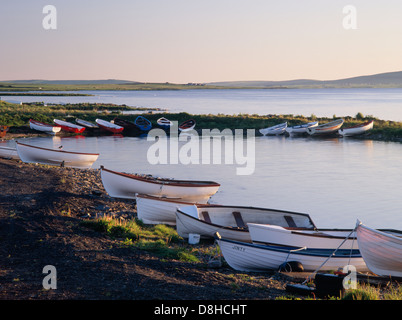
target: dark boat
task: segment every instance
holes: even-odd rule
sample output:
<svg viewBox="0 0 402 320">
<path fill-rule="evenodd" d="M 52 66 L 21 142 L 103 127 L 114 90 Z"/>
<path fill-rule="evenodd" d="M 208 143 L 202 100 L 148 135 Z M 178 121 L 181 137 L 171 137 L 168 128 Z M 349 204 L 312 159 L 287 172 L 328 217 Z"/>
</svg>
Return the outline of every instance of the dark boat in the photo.
<svg viewBox="0 0 402 320">
<path fill-rule="evenodd" d="M 135 125 L 142 131 L 148 131 L 152 128 L 152 124 L 149 120 L 142 116 L 138 116 L 135 120 Z"/>
<path fill-rule="evenodd" d="M 194 129 L 195 125 L 196 125 L 196 121 L 192 119 L 185 121 L 179 125 L 179 130 L 183 132 L 189 131 L 193 129 Z"/>
</svg>

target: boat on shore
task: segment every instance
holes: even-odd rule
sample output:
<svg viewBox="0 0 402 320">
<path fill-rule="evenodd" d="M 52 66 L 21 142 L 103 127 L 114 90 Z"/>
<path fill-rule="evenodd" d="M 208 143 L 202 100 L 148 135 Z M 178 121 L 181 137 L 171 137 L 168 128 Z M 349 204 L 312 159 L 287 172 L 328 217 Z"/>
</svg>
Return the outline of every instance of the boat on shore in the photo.
<svg viewBox="0 0 402 320">
<path fill-rule="evenodd" d="M 78 125 L 82 126 L 88 129 L 97 129 L 100 127 L 96 124 L 82 119 L 76 118 L 75 121 Z"/>
<path fill-rule="evenodd" d="M 9 159 L 13 159 L 17 160 L 20 159 L 18 155 L 16 148 L 7 147 L 3 146 L 0 146 L 0 157 L 2 158 Z"/>
<path fill-rule="evenodd" d="M 147 224 L 161 224 L 176 225 L 176 210 L 178 207 L 191 205 L 192 203 L 186 202 L 181 199 L 177 198 L 171 198 L 152 196 L 151 195 L 137 194 L 136 197 L 137 215 L 140 220 Z M 206 203 L 205 199 L 202 203 Z"/>
<path fill-rule="evenodd" d="M 206 204 L 180 206 L 176 211 L 176 228 L 179 235 L 184 238 L 188 238 L 190 233 L 197 234 L 204 238 L 213 238 L 217 231 L 225 238 L 251 242 L 251 239 L 247 225 L 249 223 L 254 223 L 273 224 L 287 227 L 291 226 L 295 227 L 314 228 L 313 222 L 308 214 L 263 208 Z"/>
<path fill-rule="evenodd" d="M 333 121 L 313 127 L 311 127 L 307 128 L 307 133 L 311 135 L 312 136 L 328 135 L 332 134 L 337 133 L 339 129 L 340 129 L 344 122 L 344 120 L 342 119 L 338 119 Z"/>
<path fill-rule="evenodd" d="M 120 126 L 108 121 L 97 118 L 95 121 L 99 127 L 105 131 L 107 131 L 115 134 L 117 133 L 121 133 L 124 129 L 124 127 Z"/>
<path fill-rule="evenodd" d="M 54 123 L 62 128 L 62 130 L 73 133 L 81 133 L 85 131 L 85 127 L 68 122 L 56 119 L 53 119 Z"/>
<path fill-rule="evenodd" d="M 166 129 L 170 128 L 173 124 L 173 122 L 164 117 L 160 117 L 162 118 L 157 119 L 157 123 L 161 128 Z"/>
<path fill-rule="evenodd" d="M 67 151 L 59 149 L 50 149 L 26 144 L 16 141 L 16 149 L 18 153 L 19 158 L 24 162 L 29 163 L 39 163 L 43 164 L 63 166 L 67 167 L 84 168 L 90 168 L 97 159 L 100 154 L 94 153 L 86 153 L 70 151 Z"/>
<path fill-rule="evenodd" d="M 146 132 L 152 129 L 152 123 L 146 118 L 142 116 L 139 116 L 135 119 L 134 123 L 140 131 Z"/>
<path fill-rule="evenodd" d="M 376 230 L 366 226 L 359 221 L 357 221 L 356 231 L 359 248 L 363 258 L 371 272 L 379 276 L 402 278 L 402 231 L 394 230 L 387 232 Z"/>
<path fill-rule="evenodd" d="M 312 249 L 304 247 L 290 247 L 261 245 L 221 238 L 220 232 L 215 237 L 225 260 L 232 268 L 239 271 L 252 272 L 263 272 L 267 271 L 278 270 L 288 263 L 294 263 L 301 264 L 304 271 L 315 271 L 319 268 L 322 271 L 336 271 L 348 265 L 353 265 L 358 272 L 365 272 L 369 271 L 362 256 L 358 250 L 341 249 L 337 250 L 327 249 Z"/>
<path fill-rule="evenodd" d="M 307 133 L 307 129 L 310 128 L 312 128 L 318 126 L 318 121 L 314 121 L 316 122 L 312 122 L 300 125 L 293 126 L 289 127 L 289 125 L 286 129 L 286 132 L 290 134 L 295 134 L 295 135 L 299 134 L 303 134 Z"/>
<path fill-rule="evenodd" d="M 194 129 L 196 124 L 196 121 L 192 119 L 190 119 L 183 122 L 179 125 L 179 130 L 182 132 L 186 132 L 190 131 Z"/>
<path fill-rule="evenodd" d="M 364 134 L 373 129 L 374 121 L 375 120 L 371 120 L 361 124 L 354 126 L 346 128 L 340 129 L 338 131 L 339 134 L 345 137 L 352 136 L 360 135 Z"/>
<path fill-rule="evenodd" d="M 146 175 L 122 173 L 107 169 L 101 166 L 101 177 L 104 188 L 111 197 L 131 199 L 136 199 L 136 194 L 144 194 L 169 198 L 177 198 L 182 199 L 187 202 L 193 202 L 195 203 L 208 201 L 210 197 L 218 191 L 220 184 L 212 181 L 183 180 L 179 180 L 164 178 L 158 178 Z"/>
<path fill-rule="evenodd" d="M 273 126 L 262 129 L 259 129 L 259 132 L 263 135 L 265 136 L 270 135 L 280 135 L 284 133 L 287 127 L 287 122 Z"/>
<path fill-rule="evenodd" d="M 48 124 L 31 119 L 29 121 L 30 128 L 35 130 L 43 132 L 49 134 L 54 135 L 59 132 L 61 131 L 61 127 L 57 125 L 54 125 Z"/>
<path fill-rule="evenodd" d="M 358 245 L 356 239 L 356 235 L 353 229 L 327 229 L 305 228 L 293 228 L 280 226 L 269 224 L 261 224 L 249 223 L 248 226 L 252 242 L 257 244 L 283 246 L 303 247 L 327 249 L 334 249 L 340 247 L 340 249 L 358 249 Z"/>
</svg>

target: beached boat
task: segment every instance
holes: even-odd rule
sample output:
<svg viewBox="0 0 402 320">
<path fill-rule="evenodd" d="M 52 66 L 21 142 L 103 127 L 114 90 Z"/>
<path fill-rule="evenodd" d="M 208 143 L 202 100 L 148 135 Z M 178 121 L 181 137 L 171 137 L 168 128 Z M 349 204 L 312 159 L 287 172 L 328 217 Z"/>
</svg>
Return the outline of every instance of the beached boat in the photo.
<svg viewBox="0 0 402 320">
<path fill-rule="evenodd" d="M 97 159 L 100 154 L 94 153 L 85 153 L 69 151 L 65 151 L 60 149 L 50 149 L 21 143 L 17 141 L 16 146 L 19 158 L 24 162 L 31 163 L 39 163 L 53 165 L 59 165 L 68 167 L 85 168 L 90 168 Z"/>
<path fill-rule="evenodd" d="M 307 133 L 307 130 L 308 128 L 312 128 L 318 126 L 318 121 L 314 121 L 316 122 L 312 122 L 300 125 L 293 126 L 289 127 L 289 125 L 286 129 L 286 133 L 287 132 L 290 134 L 303 134 Z"/>
<path fill-rule="evenodd" d="M 161 127 L 165 129 L 170 128 L 173 124 L 173 122 L 164 117 L 160 117 L 162 118 L 157 119 L 157 124 Z"/>
<path fill-rule="evenodd" d="M 287 127 L 287 122 L 273 126 L 262 129 L 259 129 L 259 132 L 263 135 L 280 135 L 284 133 Z"/>
<path fill-rule="evenodd" d="M 107 169 L 101 166 L 101 177 L 104 188 L 111 197 L 132 199 L 136 199 L 136 194 L 144 194 L 169 198 L 178 198 L 183 199 L 183 201 L 196 203 L 201 202 L 205 202 L 218 191 L 220 184 L 211 181 L 178 180 L 162 178 L 156 178 L 151 176 L 118 172 Z"/>
<path fill-rule="evenodd" d="M 358 249 L 358 245 L 356 240 L 356 236 L 354 230 L 332 229 L 300 228 L 293 228 L 285 227 L 269 224 L 262 224 L 248 223 L 249 232 L 253 243 L 259 244 L 284 246 L 305 247 L 311 248 L 334 249 L 338 248 L 343 249 Z"/>
<path fill-rule="evenodd" d="M 85 127 L 68 122 L 56 119 L 53 119 L 54 123 L 62 128 L 62 130 L 69 132 L 76 133 L 81 133 L 85 131 Z"/>
<path fill-rule="evenodd" d="M 32 119 L 30 119 L 29 122 L 30 128 L 39 131 L 44 132 L 48 134 L 54 135 L 59 132 L 60 132 L 61 128 L 60 126 L 43 123 Z"/>
<path fill-rule="evenodd" d="M 358 221 L 356 229 L 357 239 L 360 251 L 370 271 L 380 276 L 402 277 L 402 231 L 386 232 L 381 231 L 370 228 Z"/>
<path fill-rule="evenodd" d="M 95 121 L 101 129 L 102 129 L 109 132 L 116 133 L 121 133 L 124 129 L 124 127 L 117 125 L 108 121 L 107 121 L 100 119 L 96 119 Z"/>
<path fill-rule="evenodd" d="M 5 136 L 9 129 L 9 126 L 1 125 L 0 126 L 0 138 L 6 137 Z"/>
<path fill-rule="evenodd" d="M 273 224 L 287 227 L 291 226 L 295 227 L 314 228 L 314 224 L 308 214 L 263 208 L 237 206 L 233 206 L 206 204 L 196 204 L 198 205 L 183 206 L 177 209 L 176 214 L 176 228 L 179 235 L 184 238 L 188 238 L 190 233 L 197 234 L 205 238 L 213 238 L 215 233 L 218 232 L 225 238 L 251 242 L 251 238 L 247 226 L 248 223 L 254 223 Z"/>
<path fill-rule="evenodd" d="M 342 125 L 343 125 L 344 121 L 343 119 L 338 119 L 327 123 L 313 127 L 307 128 L 307 133 L 313 136 L 322 135 L 327 135 L 332 134 L 338 132 L 338 131 Z"/>
<path fill-rule="evenodd" d="M 96 124 L 82 119 L 76 118 L 75 121 L 78 125 L 85 127 L 88 129 L 96 129 L 100 127 Z"/>
<path fill-rule="evenodd" d="M 12 159 L 19 159 L 18 153 L 16 149 L 16 148 L 7 147 L 3 146 L 0 146 L 0 156 L 1 158 Z"/>
<path fill-rule="evenodd" d="M 183 122 L 179 125 L 179 130 L 182 132 L 187 132 L 193 130 L 196 124 L 196 121 L 192 119 L 190 119 Z"/>
<path fill-rule="evenodd" d="M 136 197 L 137 215 L 140 220 L 147 224 L 163 224 L 176 225 L 176 210 L 178 207 L 190 205 L 194 203 L 185 202 L 178 198 L 173 198 L 159 197 L 141 194 L 137 194 Z M 205 199 L 202 203 L 206 203 Z"/>
<path fill-rule="evenodd" d="M 366 122 L 358 125 L 338 130 L 338 133 L 341 135 L 345 137 L 350 136 L 360 135 L 366 133 L 370 130 L 373 129 L 374 121 L 375 120 L 371 120 L 371 121 Z"/>
<path fill-rule="evenodd" d="M 152 123 L 146 118 L 142 116 L 138 116 L 135 120 L 134 122 L 136 126 L 137 126 L 139 130 L 143 131 L 147 131 L 151 130 L 152 126 Z"/>
<path fill-rule="evenodd" d="M 216 239 L 225 260 L 233 269 L 240 271 L 253 272 L 262 272 L 270 270 L 278 270 L 287 263 L 293 262 L 297 262 L 301 264 L 304 271 L 315 271 L 318 269 L 321 271 L 337 271 L 348 265 L 353 265 L 358 272 L 365 272 L 369 271 L 361 255 L 358 250 L 347 250 L 341 249 L 337 250 L 327 249 L 312 249 L 300 247 L 288 247 L 261 245 L 221 238 L 217 234 Z"/>
</svg>

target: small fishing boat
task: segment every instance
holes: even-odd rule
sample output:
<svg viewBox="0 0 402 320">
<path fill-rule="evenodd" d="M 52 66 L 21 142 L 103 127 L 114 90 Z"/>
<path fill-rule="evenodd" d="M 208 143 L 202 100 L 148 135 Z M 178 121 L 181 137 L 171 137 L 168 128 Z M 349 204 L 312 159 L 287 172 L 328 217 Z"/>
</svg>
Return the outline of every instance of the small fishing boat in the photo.
<svg viewBox="0 0 402 320">
<path fill-rule="evenodd" d="M 385 232 L 367 227 L 359 221 L 357 221 L 356 233 L 358 245 L 363 258 L 371 272 L 375 273 L 376 275 L 390 277 L 388 276 L 402 278 L 402 231 L 394 230 L 391 232 Z"/>
<path fill-rule="evenodd" d="M 248 223 L 248 227 L 253 244 L 254 243 L 258 244 L 284 246 L 303 247 L 313 248 L 332 249 L 340 247 L 340 249 L 358 249 L 355 232 L 351 229 L 327 229 L 305 228 L 292 228 L 269 224 L 262 224 Z"/>
<path fill-rule="evenodd" d="M 18 153 L 16 149 L 16 148 L 7 147 L 3 146 L 0 146 L 0 156 L 1 158 L 12 159 L 18 160 L 19 158 Z"/>
<path fill-rule="evenodd" d="M 220 248 L 225 261 L 234 269 L 239 271 L 254 272 L 262 272 L 270 270 L 277 270 L 287 263 L 294 262 L 300 263 L 305 271 L 316 271 L 318 268 L 322 271 L 336 271 L 348 265 L 353 265 L 358 272 L 365 272 L 369 271 L 361 255 L 358 250 L 341 249 L 337 250 L 329 249 L 312 249 L 304 247 L 291 247 L 262 245 L 226 239 L 219 236 L 220 232 L 216 236 L 216 240 Z"/>
<path fill-rule="evenodd" d="M 252 242 L 247 225 L 249 223 L 273 224 L 286 227 L 290 226 L 295 227 L 314 228 L 314 224 L 308 214 L 263 208 L 206 204 L 180 206 L 176 211 L 176 228 L 179 235 L 184 238 L 188 238 L 190 233 L 197 234 L 204 238 L 213 238 L 215 233 L 218 232 L 225 238 L 243 241 Z"/>
<path fill-rule="evenodd" d="M 53 165 L 58 165 L 67 167 L 86 168 L 90 168 L 97 159 L 100 154 L 94 153 L 85 153 L 69 151 L 65 151 L 60 149 L 50 149 L 21 143 L 17 141 L 16 144 L 16 149 L 18 153 L 19 158 L 24 162 L 29 163 L 39 163 Z"/>
<path fill-rule="evenodd" d="M 171 198 L 152 196 L 151 195 L 137 194 L 136 197 L 137 215 L 140 220 L 147 224 L 161 224 L 176 225 L 176 209 L 181 206 L 191 205 L 192 203 L 186 202 L 181 199 L 177 198 Z M 206 203 L 205 199 L 202 203 Z"/>
<path fill-rule="evenodd" d="M 343 119 L 338 119 L 327 123 L 313 127 L 307 128 L 307 133 L 311 135 L 311 136 L 326 135 L 332 134 L 337 132 L 340 128 L 343 125 L 344 121 Z"/>
<path fill-rule="evenodd" d="M 1 125 L 0 126 L 0 138 L 6 137 L 5 136 L 9 129 L 9 126 Z"/>
<path fill-rule="evenodd" d="M 259 131 L 262 135 L 266 136 L 267 135 L 280 135 L 284 133 L 287 127 L 287 122 L 273 126 L 262 129 L 259 129 Z"/>
<path fill-rule="evenodd" d="M 190 131 L 194 129 L 196 124 L 196 121 L 192 119 L 190 119 L 183 122 L 179 125 L 179 130 L 182 132 L 186 132 Z"/>
<path fill-rule="evenodd" d="M 183 199 L 183 201 L 194 203 L 205 202 L 218 191 L 220 184 L 212 181 L 179 180 L 163 178 L 158 178 L 146 175 L 131 174 L 113 171 L 105 168 L 101 165 L 101 177 L 104 188 L 111 197 L 132 199 L 136 199 L 136 194 L 144 194 L 162 197 Z"/>
<path fill-rule="evenodd" d="M 98 125 L 99 127 L 105 131 L 111 132 L 116 134 L 117 133 L 121 133 L 124 129 L 124 127 L 120 126 L 105 120 L 100 119 L 96 119 L 95 121 Z"/>
<path fill-rule="evenodd" d="M 360 135 L 366 133 L 370 130 L 373 129 L 374 121 L 375 120 L 371 120 L 371 121 L 366 122 L 358 125 L 338 130 L 338 133 L 341 135 L 345 137 L 350 136 Z"/>
<path fill-rule="evenodd" d="M 81 126 L 68 122 L 56 119 L 53 119 L 54 123 L 62 128 L 62 130 L 73 133 L 81 133 L 85 131 L 85 127 Z"/>
<path fill-rule="evenodd" d="M 173 122 L 164 117 L 160 117 L 162 118 L 157 119 L 157 124 L 164 129 L 170 128 L 173 124 Z"/>
<path fill-rule="evenodd" d="M 88 129 L 96 129 L 100 127 L 97 124 L 84 120 L 77 118 L 76 117 L 75 121 L 78 125 L 82 126 Z"/>
<path fill-rule="evenodd" d="M 31 119 L 29 121 L 30 128 L 39 131 L 44 132 L 48 134 L 54 135 L 59 132 L 60 132 L 61 128 L 61 127 L 57 125 L 53 125 L 44 123 Z"/>
<path fill-rule="evenodd" d="M 318 121 L 313 122 L 307 123 L 305 124 L 288 127 L 286 128 L 286 132 L 290 134 L 303 134 L 307 133 L 307 129 L 310 128 L 312 128 L 318 126 Z"/>
<path fill-rule="evenodd" d="M 138 116 L 135 120 L 134 122 L 135 124 L 140 130 L 145 132 L 151 130 L 152 126 L 152 123 L 146 118 L 142 116 Z"/>
</svg>

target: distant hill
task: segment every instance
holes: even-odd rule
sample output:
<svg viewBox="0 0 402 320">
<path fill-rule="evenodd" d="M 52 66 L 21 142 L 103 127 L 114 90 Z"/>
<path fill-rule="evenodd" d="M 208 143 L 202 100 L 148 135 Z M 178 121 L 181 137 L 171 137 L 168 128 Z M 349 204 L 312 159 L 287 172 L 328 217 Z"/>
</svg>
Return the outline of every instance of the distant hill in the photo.
<svg viewBox="0 0 402 320">
<path fill-rule="evenodd" d="M 207 84 L 211 85 L 227 87 L 248 87 L 261 88 L 284 87 L 294 88 L 309 87 L 328 87 L 326 88 L 335 87 L 402 87 L 402 71 L 395 72 L 390 72 L 364 76 L 360 76 L 336 80 L 323 80 L 301 79 L 282 81 L 241 81 L 213 82 Z"/>
</svg>

